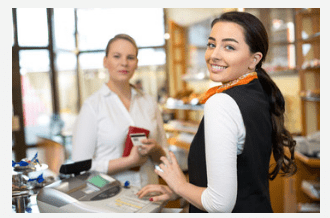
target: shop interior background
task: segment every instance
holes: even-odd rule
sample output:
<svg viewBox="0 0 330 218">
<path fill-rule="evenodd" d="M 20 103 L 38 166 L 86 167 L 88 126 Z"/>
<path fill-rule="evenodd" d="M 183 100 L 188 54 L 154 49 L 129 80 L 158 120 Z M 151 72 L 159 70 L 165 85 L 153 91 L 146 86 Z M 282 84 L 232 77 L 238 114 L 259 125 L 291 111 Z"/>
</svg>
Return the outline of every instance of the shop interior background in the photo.
<svg viewBox="0 0 330 218">
<path fill-rule="evenodd" d="M 67 8 L 43 9 L 19 8 L 13 10 L 13 32 L 12 47 L 18 52 L 13 52 L 13 63 L 18 62 L 19 68 L 18 75 L 13 75 L 13 79 L 19 77 L 21 84 L 16 90 L 21 92 L 24 127 L 24 144 L 30 147 L 36 144 L 36 135 L 59 134 L 57 127 L 62 126 L 62 133 L 70 132 L 75 119 L 84 100 L 94 92 L 99 89 L 101 84 L 107 81 L 108 75 L 103 66 L 104 49 L 109 39 L 117 33 L 124 32 L 129 34 L 136 39 L 139 49 L 139 67 L 131 81 L 133 85 L 139 82 L 143 84 L 143 90 L 152 95 L 159 101 L 169 92 L 169 67 L 165 64 L 169 55 L 165 45 L 169 37 L 168 30 L 168 20 L 172 20 L 187 29 L 187 52 L 182 56 L 187 57 L 187 74 L 208 74 L 204 60 L 207 38 L 210 31 L 210 22 L 222 12 L 230 9 L 95 9 L 74 9 Z M 300 132 L 299 96 L 297 92 L 299 88 L 298 76 L 295 70 L 295 58 L 294 13 L 293 9 L 246 9 L 244 10 L 256 15 L 269 27 L 270 39 L 272 44 L 264 67 L 269 73 L 274 76 L 285 95 L 287 102 L 287 110 L 288 128 L 294 132 Z M 200 92 L 209 87 L 210 81 L 188 82 L 189 88 L 196 89 Z M 17 101 L 13 92 L 13 103 Z M 17 104 L 13 104 L 13 114 L 15 109 Z"/>
<path fill-rule="evenodd" d="M 319 49 L 315 48 L 315 38 L 320 41 L 320 34 L 315 33 L 315 25 L 307 19 L 302 20 L 304 28 L 297 36 L 297 11 L 293 8 L 125 8 L 13 8 L 11 24 L 12 40 L 12 114 L 13 118 L 12 141 L 12 160 L 18 161 L 26 157 L 32 157 L 38 150 L 38 141 L 40 137 L 51 138 L 66 146 L 66 159 L 70 160 L 72 128 L 84 100 L 97 90 L 108 80 L 108 75 L 103 65 L 104 50 L 109 39 L 119 33 L 127 33 L 135 39 L 139 48 L 138 67 L 131 81 L 132 84 L 141 84 L 143 89 L 157 100 L 166 122 L 175 117 L 198 123 L 204 114 L 201 105 L 190 106 L 188 110 L 176 110 L 177 105 L 171 105 L 179 98 L 185 102 L 190 99 L 183 95 L 188 93 L 197 96 L 216 84 L 209 80 L 204 57 L 211 21 L 222 13 L 233 10 L 244 11 L 254 14 L 263 22 L 269 35 L 270 47 L 264 67 L 281 90 L 286 101 L 285 124 L 288 130 L 296 136 L 312 134 L 320 129 L 320 118 L 308 117 L 304 120 L 303 104 L 307 104 L 313 115 L 320 117 L 320 85 L 320 78 L 313 77 L 318 73 L 308 73 L 307 87 L 302 87 L 300 71 L 306 69 L 320 73 L 320 59 Z M 188 141 L 192 139 L 193 134 L 181 134 L 180 139 Z M 288 210 L 281 202 L 280 210 Z M 302 92 L 304 88 L 311 93 Z M 315 89 L 317 97 L 313 96 Z M 318 58 L 314 57 L 318 51 Z M 306 97 L 301 95 L 312 94 Z"/>
</svg>

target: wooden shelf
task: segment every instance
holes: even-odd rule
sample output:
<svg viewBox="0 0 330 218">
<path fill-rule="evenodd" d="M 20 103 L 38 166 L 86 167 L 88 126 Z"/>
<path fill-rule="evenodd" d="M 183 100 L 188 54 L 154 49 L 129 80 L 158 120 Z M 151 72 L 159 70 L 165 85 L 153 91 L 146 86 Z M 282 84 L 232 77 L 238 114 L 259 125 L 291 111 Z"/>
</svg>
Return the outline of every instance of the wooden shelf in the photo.
<svg viewBox="0 0 330 218">
<path fill-rule="evenodd" d="M 302 38 L 297 40 L 297 42 L 303 42 L 301 43 L 305 44 L 320 43 L 320 32 L 316 33 L 312 35 L 305 39 Z"/>
<path fill-rule="evenodd" d="M 186 74 L 182 76 L 182 80 L 188 82 L 199 82 L 210 81 L 210 79 L 208 75 L 200 75 L 202 76 L 196 75 L 190 75 Z"/>
<path fill-rule="evenodd" d="M 316 158 L 310 158 L 304 155 L 297 151 L 295 151 L 295 157 L 310 167 L 315 168 L 319 168 L 320 166 L 320 159 Z"/>
<path fill-rule="evenodd" d="M 287 68 L 288 69 L 278 70 L 267 70 L 268 74 L 271 76 L 286 76 L 297 75 L 298 73 L 297 69 L 293 69 Z"/>
<path fill-rule="evenodd" d="M 301 213 L 320 213 L 320 205 L 315 203 L 299 203 L 298 206 L 298 211 L 296 212 Z"/>
<path fill-rule="evenodd" d="M 320 102 L 320 98 L 318 97 L 309 97 L 301 96 L 301 100 L 305 101 L 314 102 Z"/>
<path fill-rule="evenodd" d="M 311 200 L 316 201 L 320 201 L 320 198 L 315 197 L 310 191 L 310 190 L 307 189 L 303 187 L 301 187 L 301 189 Z"/>
<path fill-rule="evenodd" d="M 204 105 L 197 105 L 183 104 L 185 105 L 181 105 L 170 107 L 172 106 L 166 106 L 167 109 L 184 110 L 195 110 L 197 111 L 202 110 L 204 109 Z"/>
<path fill-rule="evenodd" d="M 298 70 L 304 72 L 311 71 L 316 73 L 320 73 L 320 66 L 315 66 L 317 67 L 309 67 L 305 68 L 301 68 Z"/>
<path fill-rule="evenodd" d="M 320 14 L 320 9 L 318 8 L 303 8 L 301 9 L 297 11 L 296 10 L 296 15 L 300 16 L 300 15 L 304 17 L 317 16 L 321 15 Z"/>
<path fill-rule="evenodd" d="M 174 145 L 181 148 L 188 150 L 190 149 L 190 143 L 185 142 L 181 141 L 177 140 L 179 139 L 174 138 L 170 138 L 169 137 L 168 142 L 170 145 Z"/>
<path fill-rule="evenodd" d="M 199 123 L 187 121 L 178 120 L 180 127 L 177 127 L 170 124 L 164 124 L 164 127 L 165 131 L 169 132 L 173 132 L 177 133 L 182 132 L 193 134 L 197 134 L 195 133 L 197 132 Z"/>
</svg>

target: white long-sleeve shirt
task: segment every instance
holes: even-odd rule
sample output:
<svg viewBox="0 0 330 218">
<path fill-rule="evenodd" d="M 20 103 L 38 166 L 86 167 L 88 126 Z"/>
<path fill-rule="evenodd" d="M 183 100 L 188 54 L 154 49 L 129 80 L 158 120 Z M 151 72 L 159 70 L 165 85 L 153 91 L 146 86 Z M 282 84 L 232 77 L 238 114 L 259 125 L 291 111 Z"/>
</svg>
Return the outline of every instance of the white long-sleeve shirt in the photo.
<svg viewBox="0 0 330 218">
<path fill-rule="evenodd" d="M 134 126 L 144 128 L 150 131 L 148 138 L 154 138 L 166 151 L 167 145 L 167 141 L 164 129 L 161 115 L 156 102 L 151 96 L 145 93 L 138 91 L 133 88 L 131 89 L 132 93 L 131 103 L 129 112 L 125 107 L 119 98 L 117 94 L 113 92 L 104 84 L 101 88 L 87 99 L 84 103 L 77 119 L 73 133 L 73 140 L 72 157 L 73 161 L 78 161 L 88 159 L 92 159 L 92 165 L 91 170 L 95 170 L 106 174 L 108 170 L 108 165 L 110 160 L 122 157 L 124 146 L 128 131 L 129 126 Z M 127 170 L 111 176 L 122 182 L 129 181 L 132 186 L 142 187 L 151 183 L 158 184 L 158 176 L 154 172 L 154 166 L 150 159 L 145 164 L 141 166 L 139 172 Z"/>
<path fill-rule="evenodd" d="M 218 93 L 209 98 L 205 104 L 204 111 L 205 151 L 206 155 L 207 177 L 208 182 L 206 190 L 203 191 L 201 199 L 204 208 L 209 212 L 231 212 L 235 205 L 237 194 L 237 155 L 242 153 L 246 133 L 242 115 L 235 100 L 225 93 Z"/>
</svg>

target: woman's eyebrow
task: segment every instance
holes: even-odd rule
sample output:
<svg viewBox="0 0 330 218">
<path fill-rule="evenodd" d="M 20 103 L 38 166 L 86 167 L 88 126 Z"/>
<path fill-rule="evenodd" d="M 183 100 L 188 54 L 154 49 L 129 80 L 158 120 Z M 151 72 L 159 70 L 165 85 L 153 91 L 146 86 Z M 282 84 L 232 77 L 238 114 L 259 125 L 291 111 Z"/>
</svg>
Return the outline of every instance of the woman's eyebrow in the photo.
<svg viewBox="0 0 330 218">
<path fill-rule="evenodd" d="M 238 41 L 233 38 L 226 38 L 222 39 L 223 42 L 228 41 L 232 41 L 238 43 L 240 43 Z M 212 37 L 207 38 L 210 40 L 216 41 L 216 39 Z"/>
<path fill-rule="evenodd" d="M 221 40 L 224 42 L 227 41 L 232 41 L 238 43 L 240 43 L 238 41 L 233 38 L 226 38 Z"/>
</svg>

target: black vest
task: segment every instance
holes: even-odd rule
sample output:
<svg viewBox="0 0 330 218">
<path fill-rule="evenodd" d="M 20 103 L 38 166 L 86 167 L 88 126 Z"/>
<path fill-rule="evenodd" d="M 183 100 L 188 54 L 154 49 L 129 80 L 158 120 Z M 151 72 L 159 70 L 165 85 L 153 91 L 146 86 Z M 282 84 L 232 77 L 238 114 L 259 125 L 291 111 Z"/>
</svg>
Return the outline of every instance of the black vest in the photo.
<svg viewBox="0 0 330 218">
<path fill-rule="evenodd" d="M 231 88 L 223 92 L 234 98 L 241 112 L 246 130 L 246 136 L 243 153 L 237 156 L 237 167 L 238 187 L 236 204 L 232 212 L 255 213 L 259 213 L 273 212 L 271 206 L 269 192 L 268 174 L 270 157 L 272 149 L 272 139 L 271 141 L 272 130 L 269 103 L 258 79 L 256 79 L 245 85 L 242 85 Z M 198 130 L 191 144 L 188 158 L 189 176 L 189 182 L 200 187 L 207 187 L 207 178 L 205 154 L 204 125 L 204 117 L 201 122 Z M 193 212 L 197 213 L 204 212 L 190 204 L 189 212 Z M 218 145 L 221 146 L 221 141 Z"/>
</svg>

